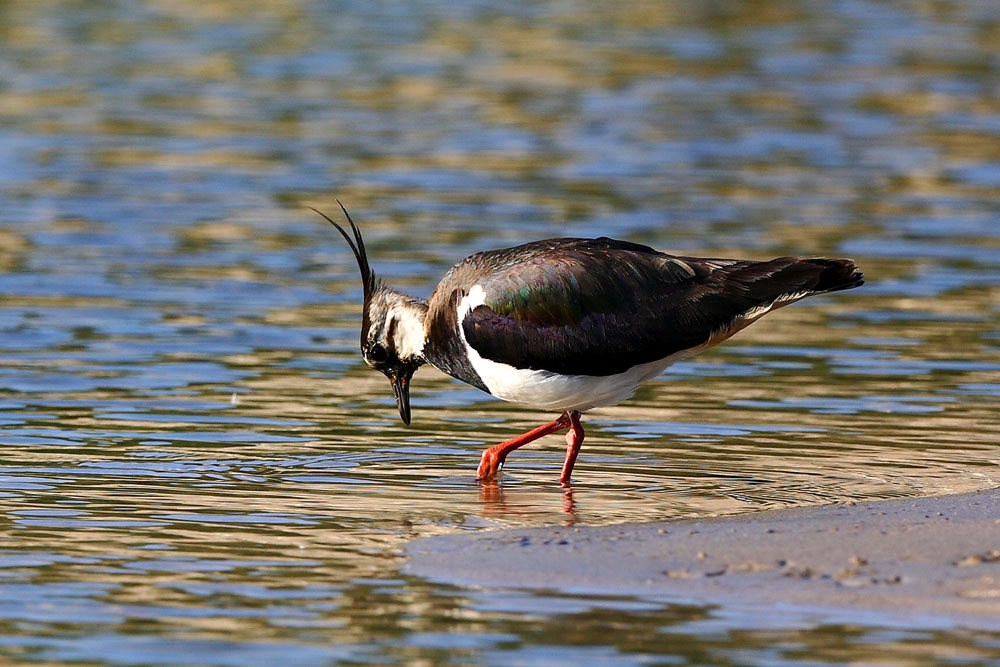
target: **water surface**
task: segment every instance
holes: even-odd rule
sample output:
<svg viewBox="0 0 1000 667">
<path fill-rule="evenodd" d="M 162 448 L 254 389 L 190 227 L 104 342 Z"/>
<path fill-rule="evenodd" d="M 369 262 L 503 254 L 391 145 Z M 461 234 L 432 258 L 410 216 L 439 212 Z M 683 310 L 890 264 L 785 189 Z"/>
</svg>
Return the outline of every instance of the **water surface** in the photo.
<svg viewBox="0 0 1000 667">
<path fill-rule="evenodd" d="M 998 485 L 1000 368 L 1000 29 L 992 3 L 635 3 L 624 9 L 584 1 L 557 4 L 296 2 L 109 2 L 16 2 L 0 5 L 0 653 L 9 661 L 242 665 L 393 661 L 528 663 L 767 663 L 996 657 L 1000 639 L 951 626 L 896 628 L 884 618 L 788 616 L 764 621 L 747 612 L 653 601 L 452 589 L 400 576 L 399 549 L 411 537 L 450 531 L 558 523 L 608 523 L 725 514 L 820 503 L 969 491 Z M 554 437 L 511 455 L 502 485 L 480 486 L 473 479 L 480 449 L 553 417 L 491 398 L 426 368 L 413 379 L 413 427 L 400 425 L 386 379 L 366 369 L 357 352 L 360 287 L 354 260 L 340 239 L 308 206 L 335 212 L 338 197 L 363 226 L 374 268 L 393 285 L 425 297 L 448 267 L 471 252 L 551 236 L 609 235 L 689 254 L 762 258 L 790 254 L 852 255 L 869 278 L 863 289 L 809 300 L 771 316 L 720 348 L 675 366 L 625 405 L 592 412 L 571 494 L 556 486 L 563 442 Z"/>
</svg>

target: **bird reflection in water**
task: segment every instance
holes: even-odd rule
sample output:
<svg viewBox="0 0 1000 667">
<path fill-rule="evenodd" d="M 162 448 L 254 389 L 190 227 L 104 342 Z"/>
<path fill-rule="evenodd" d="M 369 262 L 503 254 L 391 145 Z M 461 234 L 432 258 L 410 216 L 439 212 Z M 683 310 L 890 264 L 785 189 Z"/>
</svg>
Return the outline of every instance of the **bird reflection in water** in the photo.
<svg viewBox="0 0 1000 667">
<path fill-rule="evenodd" d="M 513 513 L 525 513 L 529 511 L 529 506 L 524 506 L 520 509 L 516 506 L 509 506 L 502 481 L 494 480 L 479 481 L 479 498 L 483 507 L 483 515 L 488 516 L 509 516 Z M 574 525 L 580 521 L 571 483 L 561 485 L 562 497 L 561 511 L 566 515 L 564 525 Z"/>
</svg>

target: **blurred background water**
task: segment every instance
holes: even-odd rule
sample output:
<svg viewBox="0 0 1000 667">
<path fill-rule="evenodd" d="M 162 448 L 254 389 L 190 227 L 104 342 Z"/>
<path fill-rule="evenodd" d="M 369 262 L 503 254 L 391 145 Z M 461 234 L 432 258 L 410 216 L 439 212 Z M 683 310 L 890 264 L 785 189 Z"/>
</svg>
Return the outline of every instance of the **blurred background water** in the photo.
<svg viewBox="0 0 1000 667">
<path fill-rule="evenodd" d="M 412 536 L 504 526 L 654 520 L 833 502 L 965 491 L 997 486 L 1000 445 L 1000 17 L 992 0 L 790 2 L 464 2 L 15 0 L 0 3 L 0 650 L 7 662 L 236 665 L 398 662 L 767 664 L 997 657 L 1000 637 L 953 628 L 897 628 L 880 619 L 773 618 L 661 601 L 452 589 L 399 575 L 399 549 Z M 425 368 L 413 380 L 414 426 L 399 425 L 386 379 L 366 369 L 357 351 L 360 287 L 355 262 L 339 237 L 307 207 L 335 211 L 341 199 L 364 229 L 374 268 L 395 286 L 425 297 L 448 267 L 471 252 L 552 236 L 609 235 L 684 253 L 761 258 L 787 254 L 852 255 L 869 278 L 862 290 L 809 300 L 769 317 L 723 347 L 673 367 L 628 404 L 593 412 L 571 495 L 556 487 L 562 438 L 551 438 L 512 455 L 502 485 L 482 488 L 473 479 L 480 449 L 553 417 L 497 401 Z"/>
</svg>

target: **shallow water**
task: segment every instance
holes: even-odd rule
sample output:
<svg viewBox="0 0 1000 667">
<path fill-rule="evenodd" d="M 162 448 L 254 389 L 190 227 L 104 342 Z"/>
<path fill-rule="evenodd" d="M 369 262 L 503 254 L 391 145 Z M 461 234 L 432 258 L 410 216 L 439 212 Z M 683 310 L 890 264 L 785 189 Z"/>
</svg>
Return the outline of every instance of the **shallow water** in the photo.
<svg viewBox="0 0 1000 667">
<path fill-rule="evenodd" d="M 930 621 L 926 628 L 900 628 L 883 617 L 833 619 L 796 611 L 764 621 L 747 612 L 657 601 L 452 589 L 400 576 L 399 549 L 412 536 L 488 527 L 665 519 L 832 502 L 966 491 L 998 485 L 1000 381 L 1000 29 L 992 3 L 636 3 L 624 11 L 585 1 L 557 4 L 294 2 L 200 2 L 16 2 L 0 5 L 0 644 L 6 661 L 247 665 L 393 661 L 647 664 L 671 661 L 774 664 L 852 660 L 981 660 L 1000 651 L 1000 638 Z M 675 366 L 625 405 L 593 412 L 571 494 L 555 485 L 563 449 L 555 436 L 511 456 L 502 485 L 480 486 L 473 479 L 480 449 L 552 417 L 489 398 L 426 368 L 413 380 L 413 427 L 399 425 L 386 379 L 366 369 L 357 352 L 360 284 L 343 241 L 306 206 L 335 212 L 337 197 L 362 225 L 374 266 L 391 284 L 425 297 L 448 266 L 473 251 L 555 235 L 610 235 L 685 253 L 759 258 L 787 254 L 852 255 L 869 279 L 863 289 L 809 300 L 770 316 L 722 347 Z"/>
</svg>

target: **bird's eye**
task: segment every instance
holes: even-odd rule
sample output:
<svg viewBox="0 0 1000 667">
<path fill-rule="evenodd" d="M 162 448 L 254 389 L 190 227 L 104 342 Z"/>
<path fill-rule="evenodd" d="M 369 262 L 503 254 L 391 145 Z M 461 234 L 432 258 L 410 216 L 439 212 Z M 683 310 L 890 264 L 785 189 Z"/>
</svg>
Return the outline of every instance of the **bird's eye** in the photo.
<svg viewBox="0 0 1000 667">
<path fill-rule="evenodd" d="M 374 363 L 381 363 L 386 361 L 388 356 L 385 348 L 381 344 L 375 343 L 370 349 L 368 353 L 368 359 Z"/>
</svg>

